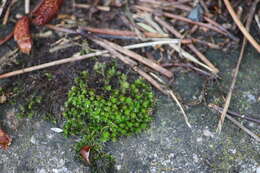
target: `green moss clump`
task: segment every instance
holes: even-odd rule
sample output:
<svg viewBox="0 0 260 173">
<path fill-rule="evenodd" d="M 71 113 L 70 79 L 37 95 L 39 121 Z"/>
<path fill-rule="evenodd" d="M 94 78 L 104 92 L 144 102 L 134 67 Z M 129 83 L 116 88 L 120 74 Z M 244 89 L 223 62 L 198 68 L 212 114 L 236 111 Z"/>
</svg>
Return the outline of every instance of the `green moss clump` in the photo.
<svg viewBox="0 0 260 173">
<path fill-rule="evenodd" d="M 26 118 L 24 117 L 32 118 L 38 113 L 37 110 L 37 108 L 41 105 L 42 101 L 42 97 L 40 96 L 36 96 L 32 95 L 31 97 L 27 98 L 24 102 L 24 104 L 20 104 L 19 107 L 19 113 L 16 115 L 20 118 Z"/>
<path fill-rule="evenodd" d="M 75 85 L 70 90 L 68 94 L 68 98 L 65 104 L 65 108 L 64 117 L 66 118 L 66 122 L 64 126 L 64 131 L 65 135 L 78 135 L 82 137 L 82 139 L 77 145 L 77 150 L 80 150 L 81 146 L 88 145 L 93 147 L 98 151 L 104 142 L 115 141 L 122 136 L 128 136 L 134 134 L 139 133 L 143 130 L 148 128 L 152 119 L 151 114 L 154 104 L 154 95 L 151 86 L 146 83 L 143 79 L 138 79 L 130 81 L 127 76 L 116 69 L 114 65 L 107 67 L 106 65 L 98 63 L 94 66 L 95 73 L 91 73 L 92 80 L 86 71 L 82 72 L 80 76 L 75 79 Z"/>
</svg>

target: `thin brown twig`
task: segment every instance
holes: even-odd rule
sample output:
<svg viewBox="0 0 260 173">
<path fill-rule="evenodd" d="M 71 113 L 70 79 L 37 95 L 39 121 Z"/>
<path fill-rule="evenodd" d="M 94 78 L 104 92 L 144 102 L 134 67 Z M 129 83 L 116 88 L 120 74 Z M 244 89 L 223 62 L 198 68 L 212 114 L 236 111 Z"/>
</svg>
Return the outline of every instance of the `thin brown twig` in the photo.
<svg viewBox="0 0 260 173">
<path fill-rule="evenodd" d="M 188 46 L 201 60 L 203 62 L 208 66 L 211 68 L 214 73 L 218 73 L 219 71 L 203 54 L 192 44 L 188 44 Z M 171 26 L 165 21 L 158 17 L 155 17 L 155 20 L 164 27 L 168 30 L 178 38 L 182 38 L 182 35 L 175 29 Z"/>
<path fill-rule="evenodd" d="M 204 16 L 204 20 L 205 20 L 209 23 L 215 26 L 221 30 L 227 33 L 228 37 L 233 39 L 234 41 L 239 42 L 239 38 L 236 37 L 222 26 L 213 20 L 208 17 Z"/>
<path fill-rule="evenodd" d="M 108 51 L 97 51 L 99 52 L 92 53 L 85 55 L 79 56 L 81 55 L 77 54 L 69 58 L 65 58 L 60 60 L 53 61 L 48 63 L 38 65 L 22 69 L 10 72 L 0 75 L 0 79 L 2 79 L 18 75 L 30 72 L 35 71 L 42 69 L 48 68 L 50 67 L 59 65 L 67 63 L 74 62 L 97 56 L 104 55 L 108 53 Z M 158 41 L 147 43 L 142 43 L 133 45 L 125 46 L 125 48 L 129 49 L 133 49 L 145 47 L 150 46 L 166 44 L 174 44 L 178 43 L 178 40 L 173 40 L 175 41 Z"/>
<path fill-rule="evenodd" d="M 112 42 L 102 39 L 103 42 L 104 40 L 104 44 L 110 45 L 112 47 L 117 50 L 117 51 L 122 53 L 134 59 L 143 64 L 144 64 L 158 72 L 170 78 L 171 77 L 173 76 L 172 72 L 166 69 L 152 61 L 151 60 L 144 57 L 130 50 L 124 48 Z M 78 32 L 83 35 L 87 36 L 87 38 L 91 38 L 93 39 L 91 35 L 86 33 L 83 31 L 79 29 L 78 28 Z M 94 39 L 97 40 L 97 39 L 98 38 Z"/>
<path fill-rule="evenodd" d="M 180 9 L 186 11 L 191 11 L 192 9 L 192 8 L 186 5 L 184 5 L 185 2 L 164 2 L 156 0 L 139 0 L 138 5 L 143 6 L 147 6 L 148 3 L 151 6 L 153 6 L 153 8 L 157 8 L 158 7 L 164 9 L 171 9 L 175 8 L 176 9 Z M 190 1 L 191 0 L 189 0 L 186 2 Z"/>
<path fill-rule="evenodd" d="M 223 31 L 218 28 L 208 24 L 200 22 L 194 21 L 185 17 L 166 12 L 157 13 L 152 9 L 148 7 L 140 6 L 137 5 L 133 6 L 137 9 L 138 9 L 149 12 L 153 13 L 157 16 L 163 16 L 174 19 L 182 21 L 188 23 L 200 26 L 201 27 L 207 28 L 219 33 L 220 33 L 231 38 L 232 39 L 234 39 L 234 37 L 231 37 L 229 33 Z M 234 40 L 237 41 L 237 40 L 238 39 Z"/>
<path fill-rule="evenodd" d="M 228 110 L 230 103 L 232 95 L 237 78 L 241 62 L 244 56 L 244 51 L 247 43 L 247 39 L 245 35 L 243 41 L 242 46 L 239 57 L 235 70 L 234 76 L 233 76 L 231 85 L 229 89 L 229 90 L 225 103 L 224 108 L 221 114 L 221 117 L 218 123 L 217 132 L 220 133 L 225 120 L 226 114 Z M 252 5 L 250 11 L 250 12 L 246 25 L 246 29 L 249 30 L 250 30 L 250 26 L 253 19 L 254 11 L 255 13 L 256 6 L 260 0 L 256 0 Z M 234 13 L 232 13 L 232 15 L 237 15 Z M 236 18 L 237 20 L 237 17 L 233 17 Z M 225 3 L 225 0 L 224 1 Z"/>
<path fill-rule="evenodd" d="M 247 115 L 242 114 L 244 115 L 242 115 L 236 112 L 230 111 L 228 109 L 227 114 L 233 116 L 233 117 L 237 117 L 243 119 L 256 123 L 260 124 L 260 119 L 253 118 Z M 214 104 L 209 104 L 209 108 L 210 107 L 216 110 L 221 113 L 222 113 L 223 109 L 223 108 L 218 106 Z"/>
<path fill-rule="evenodd" d="M 97 28 L 89 27 L 83 26 L 85 27 L 79 27 L 79 29 L 82 29 L 92 33 L 102 34 L 102 36 L 105 35 L 118 36 L 123 36 L 117 38 L 129 38 L 133 37 L 133 39 L 139 39 L 136 33 L 128 30 L 121 30 L 102 28 Z M 183 44 L 190 44 L 194 42 L 200 43 L 201 44 L 206 45 L 212 48 L 216 48 L 219 47 L 218 45 L 207 42 L 198 39 L 194 39 L 193 38 L 189 39 L 182 39 L 181 42 Z M 154 33 L 149 32 L 145 32 L 144 34 L 147 38 L 145 39 L 151 39 L 153 38 L 158 39 L 162 37 L 153 37 L 155 36 Z M 54 29 L 55 26 L 49 27 L 53 29 Z M 97 35 L 98 37 L 101 35 Z"/>
<path fill-rule="evenodd" d="M 85 27 L 80 27 L 80 29 L 87 30 L 85 31 L 96 33 L 102 34 L 106 34 L 122 36 L 133 36 L 137 37 L 137 34 L 135 32 L 124 30 L 108 29 L 95 28 L 91 27 L 83 26 Z M 151 38 L 164 38 L 168 36 L 159 33 L 145 32 L 144 31 L 144 36 Z"/>
<path fill-rule="evenodd" d="M 259 54 L 260 52 L 260 46 L 256 41 L 250 34 L 248 29 L 246 28 L 245 27 L 239 19 L 234 10 L 232 7 L 232 6 L 229 0 L 224 0 L 225 5 L 233 19 L 235 23 L 236 23 L 240 30 L 243 34 L 245 37 L 250 43 L 258 52 Z M 257 0 L 253 3 L 256 4 L 260 1 L 258 0 Z"/>
<path fill-rule="evenodd" d="M 75 3 L 73 5 L 74 8 L 82 8 L 89 9 L 93 6 L 91 5 L 85 4 Z M 96 6 L 94 7 L 101 11 L 110 11 L 110 7 L 108 6 Z"/>
<path fill-rule="evenodd" d="M 11 10 L 12 5 L 17 1 L 11 0 L 10 4 L 8 6 L 5 14 L 3 20 L 2 24 L 5 25 L 7 24 Z"/>
<path fill-rule="evenodd" d="M 237 126 L 243 130 L 245 132 L 252 137 L 258 142 L 260 142 L 260 137 L 259 137 L 254 133 L 245 127 L 241 124 L 240 123 L 240 122 L 233 118 L 229 115 L 226 115 L 227 118 L 231 121 Z M 213 107 L 215 106 L 210 104 L 208 105 L 210 108 L 214 108 L 216 111 L 218 109 L 216 109 Z"/>
<path fill-rule="evenodd" d="M 3 0 L 0 7 L 0 19 L 2 19 L 2 18 L 5 14 L 7 9 L 11 2 L 11 0 Z"/>
<path fill-rule="evenodd" d="M 208 46 L 210 48 L 216 49 L 220 49 L 220 46 L 216 44 L 202 40 L 195 38 L 191 38 L 191 39 L 194 43 L 198 43 Z"/>
<path fill-rule="evenodd" d="M 199 26 L 207 28 L 219 33 L 224 34 L 222 35 L 227 35 L 227 33 L 222 31 L 217 28 L 212 26 L 213 25 L 209 25 L 201 22 L 194 21 L 185 17 L 169 13 L 165 12 L 163 13 L 165 17 L 167 17 L 178 20 L 192 24 L 199 25 Z"/>
<path fill-rule="evenodd" d="M 196 67 L 190 63 L 164 63 L 166 64 L 162 64 L 160 65 L 166 68 L 175 67 L 180 67 L 190 69 L 195 71 L 203 75 L 208 76 L 212 78 L 216 78 L 217 76 L 211 74 L 213 73 L 210 73 L 201 69 Z"/>
</svg>

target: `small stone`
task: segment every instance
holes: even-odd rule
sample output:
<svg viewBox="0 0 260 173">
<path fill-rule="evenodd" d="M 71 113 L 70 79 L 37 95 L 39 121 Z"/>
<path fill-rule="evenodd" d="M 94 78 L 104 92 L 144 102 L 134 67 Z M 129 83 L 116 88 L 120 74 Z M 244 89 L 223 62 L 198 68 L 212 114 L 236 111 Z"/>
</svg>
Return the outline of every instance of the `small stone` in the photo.
<svg viewBox="0 0 260 173">
<path fill-rule="evenodd" d="M 256 169 L 256 173 L 260 173 L 260 167 L 259 165 Z"/>
<path fill-rule="evenodd" d="M 237 150 L 236 152 L 236 149 L 232 149 L 228 150 L 233 154 L 236 154 Z"/>
<path fill-rule="evenodd" d="M 115 166 L 117 170 L 121 170 L 122 165 L 121 167 L 121 165 L 117 165 Z"/>
<path fill-rule="evenodd" d="M 195 163 L 196 161 L 196 164 L 199 160 L 198 156 L 195 154 L 193 154 L 193 159 Z"/>
<path fill-rule="evenodd" d="M 169 158 L 174 158 L 175 156 L 175 154 L 174 153 L 170 153 L 169 156 Z"/>
<path fill-rule="evenodd" d="M 203 131 L 203 135 L 208 137 L 212 137 L 213 138 L 214 137 L 213 133 L 208 130 L 209 129 L 204 129 Z"/>
<path fill-rule="evenodd" d="M 199 143 L 201 143 L 203 139 L 200 137 L 195 140 Z"/>
<path fill-rule="evenodd" d="M 151 167 L 150 170 L 151 173 L 156 173 L 157 171 L 156 167 Z"/>
<path fill-rule="evenodd" d="M 30 140 L 31 143 L 36 145 L 38 143 L 35 137 L 33 135 Z"/>
<path fill-rule="evenodd" d="M 257 101 L 256 97 L 252 94 L 248 92 L 247 91 L 244 95 L 246 98 L 247 96 L 247 101 L 251 103 L 255 103 Z"/>
<path fill-rule="evenodd" d="M 51 128 L 51 130 L 57 133 L 59 133 L 63 132 L 63 129 L 59 128 Z"/>
<path fill-rule="evenodd" d="M 65 160 L 64 159 L 60 159 L 57 164 L 58 167 L 63 167 L 65 164 Z"/>
<path fill-rule="evenodd" d="M 56 169 L 51 170 L 54 172 L 52 173 L 64 173 L 68 172 L 68 169 L 65 167 L 62 168 Z"/>
</svg>

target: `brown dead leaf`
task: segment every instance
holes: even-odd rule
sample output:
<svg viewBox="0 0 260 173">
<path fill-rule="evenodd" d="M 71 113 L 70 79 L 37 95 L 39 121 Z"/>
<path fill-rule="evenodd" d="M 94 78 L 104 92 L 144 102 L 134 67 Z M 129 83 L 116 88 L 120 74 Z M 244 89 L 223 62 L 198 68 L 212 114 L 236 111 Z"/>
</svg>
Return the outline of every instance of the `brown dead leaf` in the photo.
<svg viewBox="0 0 260 173">
<path fill-rule="evenodd" d="M 6 102 L 7 101 L 7 97 L 5 95 L 1 95 L 0 98 L 0 104 L 2 104 Z"/>
<path fill-rule="evenodd" d="M 8 146 L 11 144 L 12 138 L 1 129 L 0 130 L 0 148 L 2 148 L 6 150 L 7 148 L 8 150 Z"/>
<path fill-rule="evenodd" d="M 90 155 L 90 151 L 91 147 L 89 146 L 83 146 L 80 151 L 81 156 L 82 156 L 87 163 L 90 164 L 89 155 Z"/>
</svg>

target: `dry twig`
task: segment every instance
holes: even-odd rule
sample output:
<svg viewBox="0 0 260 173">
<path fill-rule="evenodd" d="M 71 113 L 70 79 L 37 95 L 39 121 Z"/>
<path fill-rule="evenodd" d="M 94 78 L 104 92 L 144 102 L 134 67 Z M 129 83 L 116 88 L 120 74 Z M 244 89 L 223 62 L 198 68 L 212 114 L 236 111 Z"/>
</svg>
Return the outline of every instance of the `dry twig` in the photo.
<svg viewBox="0 0 260 173">
<path fill-rule="evenodd" d="M 203 55 L 193 44 L 189 44 L 188 46 L 203 62 L 210 68 L 206 68 L 208 69 L 214 73 L 218 73 L 220 71 Z M 155 20 L 164 27 L 178 38 L 182 38 L 182 35 L 175 29 L 166 22 L 160 18 L 159 17 L 155 17 Z"/>
<path fill-rule="evenodd" d="M 7 9 L 11 2 L 11 0 L 2 0 L 0 8 L 0 20 L 5 14 Z"/>
<path fill-rule="evenodd" d="M 172 72 L 166 69 L 152 61 L 151 60 L 144 57 L 134 52 L 120 46 L 112 42 L 102 39 L 103 43 L 109 45 L 115 49 L 119 52 L 120 52 L 134 59 L 143 64 L 144 64 L 158 72 L 170 78 L 171 77 L 173 76 Z M 96 41 L 95 42 L 99 39 L 93 39 L 92 36 L 83 32 L 80 29 L 77 31 L 83 35 L 88 36 L 86 37 L 91 38 Z M 99 44 L 104 44 L 100 42 L 99 42 Z"/>
<path fill-rule="evenodd" d="M 171 13 L 165 12 L 157 13 L 152 9 L 148 7 L 141 6 L 135 5 L 137 6 L 133 6 L 137 9 L 138 9 L 149 12 L 153 13 L 157 16 L 159 16 L 157 17 L 163 16 L 177 20 L 178 20 L 188 23 L 200 26 L 201 27 L 202 27 L 213 30 L 214 31 L 229 37 L 234 40 L 234 38 L 236 42 L 238 40 L 236 39 L 232 36 L 233 35 L 229 33 L 222 30 L 217 27 L 213 26 L 212 25 L 200 22 L 197 22 L 182 16 L 173 14 Z"/>
<path fill-rule="evenodd" d="M 234 10 L 232 7 L 231 2 L 230 4 L 229 0 L 224 0 L 225 5 L 227 8 L 230 14 L 237 25 L 242 33 L 243 33 L 245 37 L 258 52 L 259 54 L 260 52 L 260 46 L 252 36 L 250 35 L 249 31 L 250 30 L 244 27 L 244 26 L 239 19 Z M 254 4 L 257 4 L 259 1 L 260 0 L 255 0 Z M 251 10 L 250 11 L 251 13 Z"/>
<path fill-rule="evenodd" d="M 135 32 L 123 30 L 106 29 L 95 28 L 84 26 L 86 27 L 80 27 L 80 29 L 85 30 L 89 32 L 97 33 L 101 34 L 105 34 L 121 36 L 129 36 L 136 37 L 137 39 L 137 34 Z M 144 31 L 143 35 L 149 38 L 166 38 L 169 36 L 158 33 L 146 32 L 145 32 Z"/>
<path fill-rule="evenodd" d="M 72 57 L 54 61 L 47 63 L 34 66 L 10 72 L 0 75 L 0 79 L 2 79 L 18 75 L 26 73 L 43 69 L 67 63 L 74 62 L 97 56 L 104 55 L 108 53 L 108 51 L 97 51 L 97 52 L 84 55 L 80 56 L 79 54 L 76 54 L 73 56 Z M 133 49 L 152 46 L 158 45 L 179 43 L 179 40 L 177 39 L 171 39 L 173 40 L 168 40 L 156 41 L 152 42 L 142 43 L 131 45 L 124 47 L 125 48 L 129 49 Z"/>
<path fill-rule="evenodd" d="M 217 132 L 220 133 L 225 120 L 226 114 L 228 110 L 230 103 L 233 91 L 237 78 L 238 73 L 239 71 L 240 65 L 244 55 L 244 51 L 247 43 L 247 39 L 248 39 L 245 35 L 244 37 L 242 47 L 241 49 L 239 58 L 236 66 L 234 75 L 232 81 L 225 103 L 224 108 L 222 112 L 221 117 L 218 124 Z M 256 0 L 251 7 L 250 12 L 246 25 L 246 29 L 249 30 L 250 28 L 251 23 L 253 19 L 254 14 L 256 7 L 256 6 L 260 0 Z M 237 16 L 235 15 L 237 14 L 233 13 L 231 14 Z M 237 17 L 233 17 L 236 19 L 237 19 Z M 226 0 L 223 1 L 226 3 Z M 260 52 L 260 49 L 259 50 Z"/>
<path fill-rule="evenodd" d="M 242 115 L 238 113 L 231 111 L 228 110 L 227 113 L 228 114 L 234 117 L 236 117 L 250 121 L 256 123 L 260 124 L 260 119 L 253 118 L 248 116 L 249 115 L 244 115 L 244 114 Z M 223 109 L 223 108 L 213 104 L 209 104 L 209 107 L 214 109 L 221 113 L 222 113 Z"/>
<path fill-rule="evenodd" d="M 237 126 L 243 130 L 245 132 L 255 139 L 257 142 L 260 142 L 260 138 L 254 133 L 245 127 L 236 120 L 229 115 L 226 115 L 227 118 L 231 121 Z M 208 106 L 211 108 L 213 108 L 218 111 L 218 109 L 215 109 L 214 105 L 209 104 Z"/>
<path fill-rule="evenodd" d="M 85 4 L 73 3 L 73 7 L 78 8 L 82 8 L 89 9 L 93 6 L 91 5 Z M 106 6 L 98 6 L 94 7 L 101 11 L 110 11 L 110 7 Z"/>
</svg>

